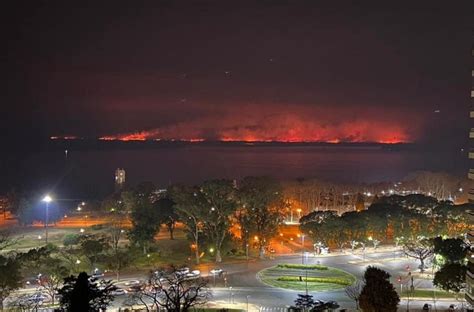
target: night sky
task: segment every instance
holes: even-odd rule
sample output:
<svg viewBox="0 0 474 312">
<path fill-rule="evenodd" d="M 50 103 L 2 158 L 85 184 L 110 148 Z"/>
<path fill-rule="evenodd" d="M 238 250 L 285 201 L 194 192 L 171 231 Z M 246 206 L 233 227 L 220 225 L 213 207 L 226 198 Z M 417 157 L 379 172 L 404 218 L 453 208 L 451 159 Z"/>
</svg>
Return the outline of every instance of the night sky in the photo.
<svg viewBox="0 0 474 312">
<path fill-rule="evenodd" d="M 474 1 L 406 1 L 402 4 L 386 1 L 358 4 L 354 1 L 335 2 L 309 1 L 265 1 L 245 2 L 149 1 L 144 3 L 111 1 L 76 2 L 75 6 L 68 1 L 13 1 L 2 9 L 3 33 L 2 81 L 6 90 L 2 95 L 2 117 L 4 142 L 17 142 L 43 140 L 52 136 L 71 136 L 89 138 L 282 141 L 331 141 L 421 142 L 432 144 L 462 144 L 467 141 L 474 21 Z"/>
</svg>

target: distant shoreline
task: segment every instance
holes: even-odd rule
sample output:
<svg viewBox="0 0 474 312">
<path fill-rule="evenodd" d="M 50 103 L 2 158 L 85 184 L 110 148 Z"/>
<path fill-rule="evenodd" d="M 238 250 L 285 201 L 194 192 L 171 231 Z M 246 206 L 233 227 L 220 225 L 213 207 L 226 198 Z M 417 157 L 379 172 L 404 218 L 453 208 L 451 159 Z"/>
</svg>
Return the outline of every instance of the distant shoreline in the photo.
<svg viewBox="0 0 474 312">
<path fill-rule="evenodd" d="M 419 145 L 412 143 L 388 143 L 366 142 L 341 142 L 337 143 L 323 142 L 283 142 L 275 141 L 271 142 L 261 141 L 250 142 L 244 141 L 202 141 L 194 142 L 177 140 L 143 141 L 97 140 L 99 139 L 55 139 L 48 141 L 45 147 L 55 149 L 76 149 L 80 150 L 101 149 L 142 149 L 170 147 L 188 147 L 192 146 L 207 147 L 299 147 L 343 148 L 362 149 L 404 150 L 416 150 Z"/>
</svg>

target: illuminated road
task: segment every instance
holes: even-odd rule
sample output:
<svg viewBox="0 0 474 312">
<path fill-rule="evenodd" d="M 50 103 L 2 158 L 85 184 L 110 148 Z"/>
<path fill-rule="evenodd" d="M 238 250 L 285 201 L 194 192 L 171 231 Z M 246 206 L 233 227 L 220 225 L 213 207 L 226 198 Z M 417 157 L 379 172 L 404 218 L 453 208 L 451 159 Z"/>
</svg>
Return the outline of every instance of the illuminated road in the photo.
<svg viewBox="0 0 474 312">
<path fill-rule="evenodd" d="M 290 290 L 276 288 L 268 286 L 259 281 L 256 274 L 261 270 L 282 263 L 302 263 L 302 255 L 289 255 L 287 256 L 280 256 L 270 260 L 228 264 L 222 264 L 218 266 L 210 265 L 203 265 L 199 267 L 203 276 L 208 276 L 209 270 L 218 267 L 227 272 L 227 282 L 221 277 L 209 277 L 210 284 L 213 296 L 212 302 L 229 308 L 233 306 L 246 309 L 247 298 L 250 310 L 254 310 L 279 312 L 283 308 L 292 304 L 298 292 Z M 306 259 L 305 264 L 320 264 L 342 269 L 361 279 L 366 267 L 372 265 L 379 267 L 389 272 L 392 277 L 392 281 L 398 290 L 399 285 L 397 278 L 402 275 L 404 286 L 409 282 L 407 266 L 412 270 L 419 265 L 414 259 L 404 257 L 400 251 L 388 250 L 379 251 L 367 250 L 365 256 L 358 251 L 355 255 L 348 252 L 340 254 L 334 254 L 323 256 L 310 256 Z M 333 300 L 338 302 L 342 308 L 355 309 L 355 304 L 345 294 L 343 289 L 338 291 L 318 292 L 310 292 L 315 298 L 324 301 Z M 432 288 L 431 280 L 419 278 L 419 273 L 414 273 L 414 286 L 418 288 Z M 420 301 L 410 301 L 410 311 L 419 311 L 424 303 L 434 304 L 432 299 L 425 299 Z M 123 277 L 118 286 L 122 288 L 127 280 L 144 280 L 146 276 L 128 275 Z M 436 301 L 437 311 L 445 311 L 450 304 L 456 302 L 452 301 Z M 122 304 L 126 296 L 118 296 L 115 301 L 111 310 L 118 309 Z M 406 301 L 402 301 L 400 305 L 400 311 L 406 311 Z"/>
<path fill-rule="evenodd" d="M 227 282 L 222 278 L 217 277 L 214 285 L 214 277 L 209 277 L 213 295 L 212 302 L 229 307 L 233 305 L 246 308 L 247 295 L 250 308 L 268 311 L 280 311 L 279 309 L 292 304 L 298 292 L 290 290 L 276 288 L 268 286 L 258 280 L 257 273 L 262 269 L 282 263 L 301 263 L 302 259 L 301 255 L 280 256 L 272 260 L 258 261 L 252 261 L 248 263 L 224 264 L 216 266 L 212 265 L 203 265 L 199 267 L 203 276 L 207 276 L 209 271 L 217 266 L 227 272 Z M 321 264 L 342 269 L 361 279 L 366 267 L 372 265 L 379 267 L 389 272 L 392 276 L 392 282 L 398 289 L 399 285 L 397 280 L 400 275 L 403 279 L 404 287 L 409 283 L 407 265 L 412 270 L 419 265 L 414 259 L 404 257 L 400 251 L 388 250 L 374 252 L 369 249 L 365 255 L 347 253 L 323 256 L 311 256 L 307 258 L 306 264 Z M 317 299 L 325 301 L 333 300 L 338 302 L 342 308 L 355 309 L 355 304 L 345 294 L 343 289 L 338 291 L 318 292 L 309 292 Z M 419 278 L 419 273 L 414 273 L 414 286 L 418 288 L 431 288 L 433 284 L 429 280 Z M 424 303 L 434 304 L 432 298 L 419 301 L 410 301 L 410 310 L 416 308 L 420 309 Z M 439 311 L 444 311 L 453 302 L 443 301 L 437 301 L 436 306 Z M 406 301 L 401 301 L 400 310 L 406 311 Z M 124 300 L 117 298 L 117 305 Z M 125 279 L 137 279 L 136 275 Z"/>
</svg>

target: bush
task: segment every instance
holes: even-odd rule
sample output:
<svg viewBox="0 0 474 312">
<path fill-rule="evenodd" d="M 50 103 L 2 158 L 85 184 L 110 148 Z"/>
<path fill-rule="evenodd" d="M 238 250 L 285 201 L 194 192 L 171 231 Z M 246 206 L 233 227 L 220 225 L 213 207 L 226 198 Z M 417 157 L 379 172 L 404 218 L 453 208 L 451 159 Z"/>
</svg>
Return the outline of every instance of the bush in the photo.
<svg viewBox="0 0 474 312">
<path fill-rule="evenodd" d="M 328 268 L 327 266 L 319 265 L 312 265 L 294 264 L 278 264 L 277 267 L 280 268 L 292 269 L 311 270 L 327 270 Z"/>
<path fill-rule="evenodd" d="M 101 230 L 106 228 L 106 225 L 102 224 L 96 224 L 94 225 L 93 225 L 90 227 L 91 229 L 96 231 Z"/>
<path fill-rule="evenodd" d="M 348 286 L 352 284 L 353 282 L 352 280 L 344 278 L 332 277 L 310 277 L 288 276 L 283 276 L 276 279 L 279 281 L 293 282 L 297 282 L 301 281 L 303 282 L 324 283 L 328 283 L 342 285 Z"/>
<path fill-rule="evenodd" d="M 69 246 L 76 245 L 78 244 L 81 237 L 81 235 L 75 234 L 66 234 L 63 240 L 63 245 L 67 247 Z"/>
</svg>

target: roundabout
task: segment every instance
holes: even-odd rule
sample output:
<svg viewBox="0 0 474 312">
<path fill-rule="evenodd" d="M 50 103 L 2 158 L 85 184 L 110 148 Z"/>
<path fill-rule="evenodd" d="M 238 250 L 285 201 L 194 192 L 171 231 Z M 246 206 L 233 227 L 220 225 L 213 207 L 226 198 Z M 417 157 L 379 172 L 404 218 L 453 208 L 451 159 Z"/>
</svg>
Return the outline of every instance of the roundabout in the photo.
<svg viewBox="0 0 474 312">
<path fill-rule="evenodd" d="M 264 283 L 270 286 L 274 287 L 299 291 L 307 291 L 318 292 L 339 290 L 353 284 L 356 280 L 355 276 L 343 270 L 332 267 L 321 265 L 307 265 L 284 263 L 282 263 L 262 270 L 258 272 L 257 277 Z"/>
</svg>

